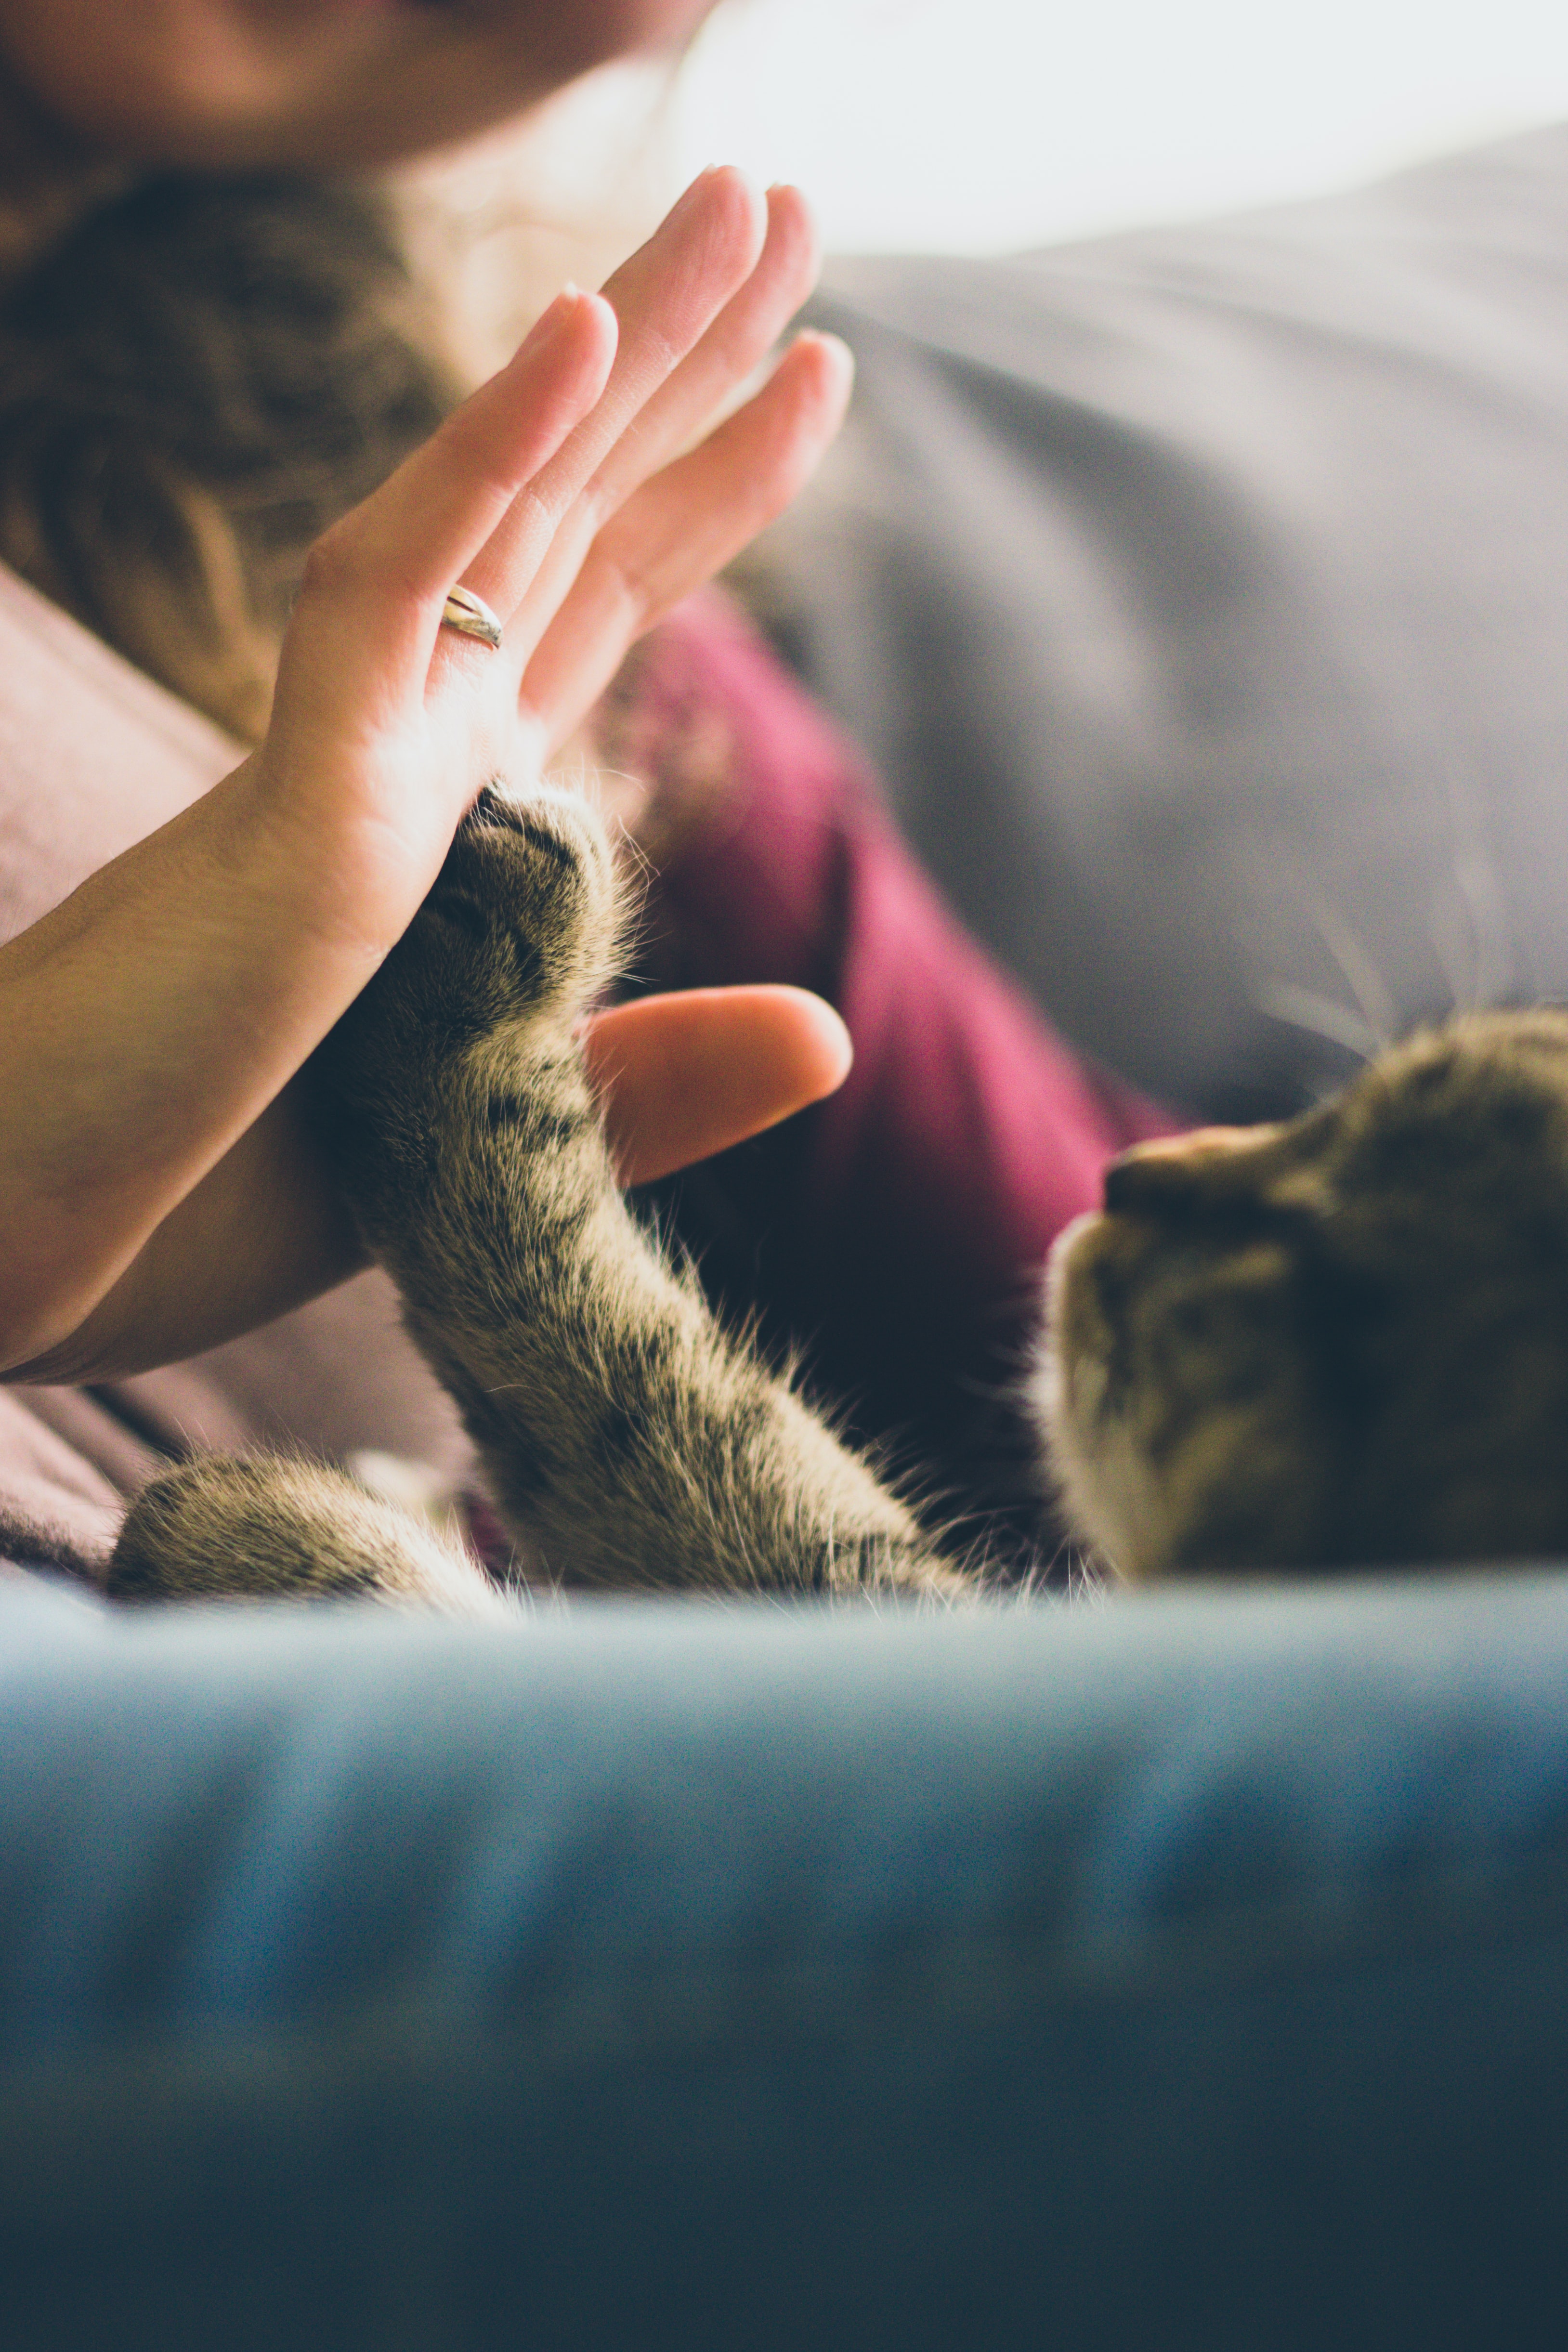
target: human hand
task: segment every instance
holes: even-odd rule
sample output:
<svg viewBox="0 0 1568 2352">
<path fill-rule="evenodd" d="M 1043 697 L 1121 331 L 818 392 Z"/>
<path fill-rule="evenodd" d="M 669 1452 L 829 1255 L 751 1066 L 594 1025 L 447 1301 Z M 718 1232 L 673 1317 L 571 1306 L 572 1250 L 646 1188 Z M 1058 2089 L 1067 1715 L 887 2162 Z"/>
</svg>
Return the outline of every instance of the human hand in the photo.
<svg viewBox="0 0 1568 2352">
<path fill-rule="evenodd" d="M 258 753 L 192 809 L 103 872 L 0 955 L 0 1086 L 29 1115 L 0 1140 L 0 1203 L 27 1244 L 0 1273 L 0 1355 L 17 1378 L 100 1375 L 190 1352 L 291 1305 L 351 1269 L 355 1250 L 281 1088 L 402 929 L 428 887 L 462 809 L 493 772 L 524 781 L 574 726 L 633 637 L 737 547 L 797 488 L 837 422 L 848 369 L 837 345 L 805 338 L 754 399 L 689 455 L 679 447 L 763 352 L 808 283 L 815 259 L 805 207 L 786 190 L 763 207 L 733 173 L 708 174 L 601 297 L 565 296 L 515 360 L 330 539 L 311 566 L 284 655 L 274 726 Z M 683 998 L 603 1015 L 589 1049 L 612 1074 L 610 1119 L 629 1173 L 647 1173 L 735 1139 L 836 1083 L 847 1058 L 829 1013 L 785 992 L 750 992 L 751 1008 Z M 439 631 L 440 602 L 458 575 L 501 611 L 509 627 L 500 655 Z"/>
<path fill-rule="evenodd" d="M 252 765 L 254 792 L 274 858 L 294 874 L 302 856 L 312 874 L 318 918 L 363 939 L 374 963 L 405 928 L 437 872 L 458 818 L 485 781 L 529 782 L 572 733 L 637 635 L 730 557 L 795 492 L 837 426 L 848 389 L 848 356 L 828 338 L 803 336 L 763 388 L 695 449 L 683 446 L 754 369 L 814 279 L 817 256 L 809 215 L 795 190 L 773 190 L 764 206 L 734 172 L 714 171 L 697 181 L 654 238 L 594 298 L 569 289 L 552 305 L 515 357 L 376 492 L 313 549 L 281 659 L 272 726 Z M 506 634 L 497 651 L 440 628 L 443 600 L 459 579 L 497 611 Z"/>
</svg>

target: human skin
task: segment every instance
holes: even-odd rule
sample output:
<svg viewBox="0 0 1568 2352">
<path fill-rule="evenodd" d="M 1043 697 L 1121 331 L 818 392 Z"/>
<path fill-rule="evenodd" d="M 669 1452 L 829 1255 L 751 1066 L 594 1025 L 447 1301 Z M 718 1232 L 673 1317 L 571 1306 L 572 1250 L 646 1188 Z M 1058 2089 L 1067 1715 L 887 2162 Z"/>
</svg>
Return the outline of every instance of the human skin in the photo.
<svg viewBox="0 0 1568 2352">
<path fill-rule="evenodd" d="M 816 242 L 797 193 L 775 189 L 763 204 L 734 173 L 708 173 L 599 297 L 563 296 L 513 362 L 314 552 L 286 643 L 272 727 L 257 753 L 179 819 L 117 861 L 0 954 L 0 1087 L 38 1111 L 0 1143 L 0 1212 L 29 1245 L 0 1268 L 0 1362 L 13 1380 L 105 1378 L 195 1351 L 314 1295 L 361 1261 L 300 1117 L 289 1081 L 413 917 L 468 803 L 492 773 L 525 785 L 576 728 L 636 635 L 727 559 L 795 493 L 835 429 L 847 392 L 848 357 L 826 338 L 801 337 L 764 387 L 696 448 L 678 454 L 762 359 L 813 281 Z M 48 50 L 35 94 L 87 145 L 102 77 L 79 71 L 85 36 L 103 26 L 146 152 L 206 161 L 285 160 L 300 120 L 331 126 L 332 104 L 358 106 L 356 138 L 417 144 L 451 125 L 442 107 L 405 108 L 408 8 L 173 0 L 126 12 L 113 0 L 67 0 L 18 37 L 21 11 L 0 0 L 0 38 L 19 73 Z M 829 1009 L 796 992 L 752 990 L 653 1001 L 601 1015 L 587 1041 L 624 1173 L 645 1178 L 723 1145 L 832 1088 L 847 1068 L 847 1039 Z M 163 50 L 178 17 L 187 32 L 276 34 L 276 60 L 321 59 L 300 28 L 370 24 L 389 70 L 319 75 L 305 115 L 290 112 L 303 83 L 252 76 L 245 106 L 189 90 Z M 438 630 L 445 588 L 462 576 L 508 618 L 506 648 L 496 655 Z M 544 9 L 475 4 L 435 14 L 466 59 L 468 16 L 516 37 Z M 682 26 L 702 11 L 623 0 L 613 24 Z M 499 111 L 489 86 L 469 109 L 468 129 Z"/>
<path fill-rule="evenodd" d="M 148 163 L 224 170 L 278 165 L 334 170 L 382 163 L 474 133 L 514 116 L 579 74 L 618 55 L 677 45 L 707 16 L 714 0 L 0 0 L 0 49 L 19 96 L 41 130 L 79 152 Z"/>
</svg>

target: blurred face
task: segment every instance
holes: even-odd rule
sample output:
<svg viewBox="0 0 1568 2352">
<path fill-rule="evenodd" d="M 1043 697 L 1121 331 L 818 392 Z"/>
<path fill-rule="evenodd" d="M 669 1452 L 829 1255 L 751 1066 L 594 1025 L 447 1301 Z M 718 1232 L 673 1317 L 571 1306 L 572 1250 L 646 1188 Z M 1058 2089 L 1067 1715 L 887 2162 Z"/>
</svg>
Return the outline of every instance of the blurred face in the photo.
<svg viewBox="0 0 1568 2352">
<path fill-rule="evenodd" d="M 615 56 L 679 40 L 705 17 L 714 0 L 0 0 L 0 56 L 22 91 L 51 123 L 94 152 L 141 162 L 221 169 L 271 165 L 334 168 L 378 163 L 474 132 L 515 113 L 583 71 Z"/>
</svg>

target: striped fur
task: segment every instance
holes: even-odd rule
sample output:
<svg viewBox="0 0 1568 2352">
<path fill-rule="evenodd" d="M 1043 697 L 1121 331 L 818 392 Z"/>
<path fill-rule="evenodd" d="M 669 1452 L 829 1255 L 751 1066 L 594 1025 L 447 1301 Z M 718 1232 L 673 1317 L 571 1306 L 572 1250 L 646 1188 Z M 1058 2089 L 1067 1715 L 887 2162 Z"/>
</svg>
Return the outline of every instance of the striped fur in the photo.
<svg viewBox="0 0 1568 2352">
<path fill-rule="evenodd" d="M 553 1575 L 602 1589 L 789 1591 L 839 1596 L 881 1591 L 953 1599 L 968 1589 L 964 1576 L 936 1556 L 912 1514 L 752 1351 L 721 1332 L 691 1273 L 673 1265 L 632 1215 L 617 1188 L 574 1026 L 612 971 L 620 930 L 616 874 L 600 823 L 580 800 L 544 793 L 520 805 L 488 793 L 458 834 L 437 884 L 409 932 L 314 1059 L 319 1118 L 365 1240 L 400 1287 L 409 1329 L 464 1415 L 505 1520 Z M 388 1513 L 346 1484 L 341 1527 L 321 1509 L 322 1470 L 278 1462 L 234 1472 L 191 1465 L 158 1480 L 131 1513 L 111 1571 L 111 1591 L 129 1598 L 215 1587 L 265 1594 L 363 1592 L 453 1606 L 450 1562 L 432 1566 L 429 1538 L 389 1549 Z M 268 1551 L 257 1481 L 267 1478 L 279 1535 Z"/>
</svg>

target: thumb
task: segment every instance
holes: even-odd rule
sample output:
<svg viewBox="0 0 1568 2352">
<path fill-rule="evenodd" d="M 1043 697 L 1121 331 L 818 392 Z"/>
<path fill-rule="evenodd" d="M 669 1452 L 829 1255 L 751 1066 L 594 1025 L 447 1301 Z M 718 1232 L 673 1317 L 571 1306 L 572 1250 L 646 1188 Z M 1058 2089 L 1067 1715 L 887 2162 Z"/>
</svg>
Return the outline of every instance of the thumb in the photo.
<svg viewBox="0 0 1568 2352">
<path fill-rule="evenodd" d="M 659 994 L 595 1014 L 584 1033 L 584 1046 L 591 1076 L 604 1100 L 609 1147 L 622 1183 L 645 1183 L 740 1142 L 834 1091 L 847 1075 L 854 1053 L 845 1024 L 825 1001 L 802 989 L 756 985 Z"/>
</svg>

